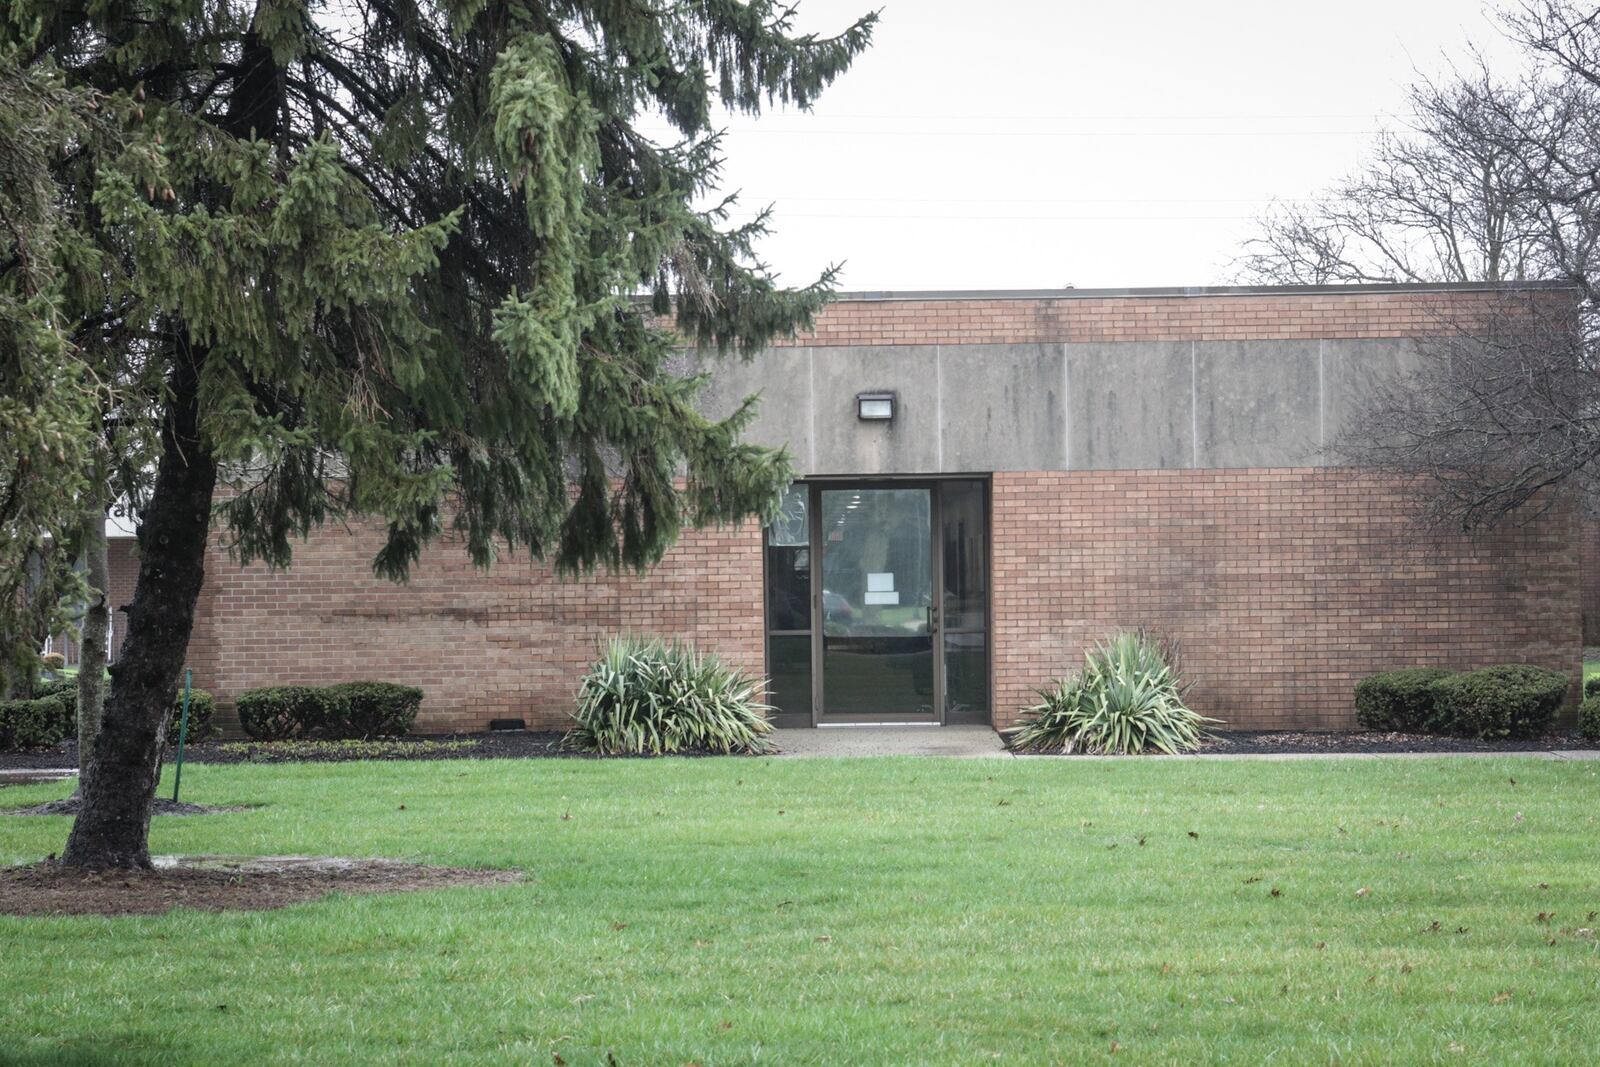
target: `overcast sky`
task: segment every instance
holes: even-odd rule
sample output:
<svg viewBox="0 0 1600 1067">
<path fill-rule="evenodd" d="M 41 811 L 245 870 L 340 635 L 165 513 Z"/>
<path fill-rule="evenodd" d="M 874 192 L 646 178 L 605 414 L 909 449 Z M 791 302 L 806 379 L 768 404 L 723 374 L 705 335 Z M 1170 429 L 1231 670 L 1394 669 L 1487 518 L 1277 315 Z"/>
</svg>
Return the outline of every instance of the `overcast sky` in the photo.
<svg viewBox="0 0 1600 1067">
<path fill-rule="evenodd" d="M 726 185 L 741 190 L 744 207 L 775 203 L 774 232 L 762 252 L 787 284 L 803 284 L 830 261 L 844 261 L 843 290 L 1213 285 L 1230 282 L 1229 266 L 1254 216 L 1271 198 L 1304 199 L 1358 162 L 1373 133 L 1401 111 L 1405 88 L 1418 70 L 1436 72 L 1471 41 L 1502 65 L 1513 62 L 1481 0 L 1346 0 L 1316 4 L 1270 0 L 1094 2 L 886 0 L 874 45 L 811 111 L 728 119 Z M 833 33 L 870 5 L 849 0 L 800 0 L 800 27 Z"/>
</svg>

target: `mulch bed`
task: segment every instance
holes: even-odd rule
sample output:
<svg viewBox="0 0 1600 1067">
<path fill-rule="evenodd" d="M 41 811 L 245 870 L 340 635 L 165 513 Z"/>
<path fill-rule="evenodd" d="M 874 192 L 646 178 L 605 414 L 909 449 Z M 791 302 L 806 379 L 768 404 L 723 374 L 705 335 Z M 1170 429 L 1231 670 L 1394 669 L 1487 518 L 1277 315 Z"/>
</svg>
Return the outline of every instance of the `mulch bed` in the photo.
<svg viewBox="0 0 1600 1067">
<path fill-rule="evenodd" d="M 338 893 L 370 894 L 505 884 L 522 879 L 520 871 L 435 867 L 391 861 L 302 857 L 192 858 L 158 859 L 156 870 L 87 872 L 64 868 L 54 861 L 0 869 L 0 914 L 23 916 L 80 915 L 153 915 L 181 907 L 210 912 L 276 909 Z"/>
<path fill-rule="evenodd" d="M 1574 732 L 1560 732 L 1519 740 L 1477 740 L 1431 735 L 1368 731 L 1322 732 L 1292 731 L 1272 732 L 1219 731 L 1198 749 L 1199 754 L 1390 754 L 1399 753 L 1440 754 L 1553 751 L 1596 748 L 1595 742 L 1584 740 Z M 1086 753 L 1027 753 L 1035 754 L 1097 758 Z"/>
<path fill-rule="evenodd" d="M 628 756 L 606 756 L 562 746 L 563 732 L 505 731 L 435 737 L 409 737 L 356 742 L 282 742 L 210 741 L 189 745 L 185 762 L 205 764 L 269 763 L 328 763 L 361 760 L 520 759 L 524 758 L 577 759 L 656 758 Z M 1200 751 L 1219 754 L 1352 753 L 1446 753 L 1535 751 L 1593 748 L 1597 745 L 1570 732 L 1552 733 L 1538 738 L 1509 741 L 1481 741 L 1428 735 L 1361 731 L 1263 733 L 1228 731 L 1217 733 Z M 49 750 L 0 753 L 0 769 L 58 768 L 77 765 L 73 741 Z M 0 786 L 26 783 L 11 778 L 0 778 Z M 712 756 L 710 752 L 685 752 L 684 756 Z M 175 754 L 169 749 L 166 758 L 171 761 Z"/>
<path fill-rule="evenodd" d="M 645 756 L 606 756 L 561 745 L 566 733 L 555 731 L 501 731 L 429 737 L 384 738 L 367 741 L 299 741 L 268 743 L 237 740 L 200 742 L 186 746 L 185 763 L 218 764 L 294 762 L 343 762 L 355 760 L 403 760 L 553 758 L 567 759 L 660 758 Z M 0 769 L 38 769 L 77 766 L 75 742 L 69 741 L 50 749 L 0 753 Z M 707 751 L 687 751 L 675 755 L 695 757 L 717 755 Z M 175 750 L 169 747 L 165 758 L 169 763 L 175 759 Z"/>
<path fill-rule="evenodd" d="M 1534 738 L 1514 740 L 1475 740 L 1432 735 L 1365 731 L 1337 732 L 1283 732 L 1267 733 L 1226 731 L 1218 733 L 1199 750 L 1203 753 L 1244 754 L 1314 753 L 1342 754 L 1363 753 L 1447 753 L 1544 751 L 1593 748 L 1595 743 L 1582 740 L 1575 732 L 1557 732 Z"/>
</svg>

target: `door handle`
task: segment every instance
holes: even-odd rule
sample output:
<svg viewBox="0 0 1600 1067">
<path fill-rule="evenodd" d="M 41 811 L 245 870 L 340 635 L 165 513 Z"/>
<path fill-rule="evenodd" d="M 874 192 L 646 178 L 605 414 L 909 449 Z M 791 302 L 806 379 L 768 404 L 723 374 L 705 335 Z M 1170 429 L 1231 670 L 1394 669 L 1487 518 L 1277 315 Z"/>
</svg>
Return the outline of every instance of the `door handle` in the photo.
<svg viewBox="0 0 1600 1067">
<path fill-rule="evenodd" d="M 931 605 L 926 609 L 928 630 L 930 634 L 937 632 L 939 624 L 937 607 Z"/>
</svg>

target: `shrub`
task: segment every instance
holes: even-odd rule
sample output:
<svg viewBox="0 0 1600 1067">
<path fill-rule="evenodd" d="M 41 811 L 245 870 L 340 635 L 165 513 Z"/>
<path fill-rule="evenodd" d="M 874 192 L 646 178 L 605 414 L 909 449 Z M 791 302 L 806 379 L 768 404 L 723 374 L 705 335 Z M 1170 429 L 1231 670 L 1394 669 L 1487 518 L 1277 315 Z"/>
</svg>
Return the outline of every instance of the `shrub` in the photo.
<svg viewBox="0 0 1600 1067">
<path fill-rule="evenodd" d="M 210 692 L 197 688 L 190 691 L 189 727 L 186 743 L 203 741 L 217 732 L 214 721 L 215 711 L 215 698 Z M 182 723 L 183 693 L 180 685 L 169 720 L 166 735 L 168 745 L 177 745 Z"/>
<path fill-rule="evenodd" d="M 1374 674 L 1361 680 L 1355 688 L 1355 702 L 1358 722 L 1368 730 L 1415 732 L 1429 729 L 1435 714 L 1435 684 L 1455 673 L 1441 668 L 1415 667 Z"/>
<path fill-rule="evenodd" d="M 43 668 L 48 671 L 58 671 L 64 668 L 66 664 L 64 655 L 57 652 L 42 654 L 40 662 Z"/>
<path fill-rule="evenodd" d="M 660 754 L 692 750 L 755 753 L 770 751 L 768 707 L 757 699 L 764 683 L 724 665 L 715 655 L 702 653 L 687 645 L 653 638 L 613 638 L 581 682 L 571 743 L 607 754 Z"/>
<path fill-rule="evenodd" d="M 1565 698 L 1569 678 L 1559 672 L 1531 665 L 1517 664 L 1493 667 L 1443 678 L 1433 684 L 1436 711 L 1431 726 L 1437 732 L 1483 739 L 1534 737 L 1547 728 Z"/>
<path fill-rule="evenodd" d="M 327 689 L 309 686 L 290 685 L 258 688 L 242 692 L 237 699 L 236 706 L 241 727 L 247 735 L 258 740 L 272 741 L 318 734 L 332 718 L 336 717 L 337 709 L 330 706 L 336 699 Z"/>
<path fill-rule="evenodd" d="M 337 705 L 338 721 L 327 723 L 327 736 L 359 739 L 380 736 L 400 736 L 409 733 L 425 695 L 420 688 L 391 683 L 367 681 L 346 683 L 327 687 Z"/>
<path fill-rule="evenodd" d="M 1585 680 L 1583 687 L 1583 695 L 1585 699 L 1596 696 L 1600 696 L 1600 674 Z"/>
<path fill-rule="evenodd" d="M 1600 695 L 1594 695 L 1584 700 L 1581 706 L 1579 721 L 1579 734 L 1584 740 L 1593 742 L 1600 741 Z"/>
<path fill-rule="evenodd" d="M 76 678 L 61 678 L 40 682 L 35 689 L 35 697 L 63 697 L 71 701 L 72 709 L 75 717 L 78 688 L 78 682 Z"/>
<path fill-rule="evenodd" d="M 1011 738 L 1011 746 L 1019 750 L 1130 754 L 1154 749 L 1171 754 L 1195 751 L 1213 721 L 1185 706 L 1184 687 L 1159 641 L 1143 633 L 1124 632 L 1087 654 L 1084 670 L 1039 691 L 1041 702 L 1023 711 L 1021 728 Z"/>
<path fill-rule="evenodd" d="M 49 695 L 28 700 L 0 701 L 0 750 L 52 747 L 74 735 L 75 729 L 75 703 L 59 695 Z"/>
</svg>

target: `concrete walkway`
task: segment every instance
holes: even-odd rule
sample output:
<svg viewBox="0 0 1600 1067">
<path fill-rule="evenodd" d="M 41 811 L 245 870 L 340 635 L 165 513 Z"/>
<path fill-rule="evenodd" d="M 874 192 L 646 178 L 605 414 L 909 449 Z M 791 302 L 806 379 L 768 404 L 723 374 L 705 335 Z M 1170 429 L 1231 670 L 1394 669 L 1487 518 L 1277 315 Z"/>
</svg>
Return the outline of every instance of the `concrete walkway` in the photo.
<svg viewBox="0 0 1600 1067">
<path fill-rule="evenodd" d="M 939 726 L 829 726 L 811 729 L 779 729 L 774 732 L 775 741 L 783 756 L 808 757 L 909 755 L 967 758 L 1002 758 L 1010 756 L 993 728 L 976 725 L 937 727 Z"/>
</svg>

